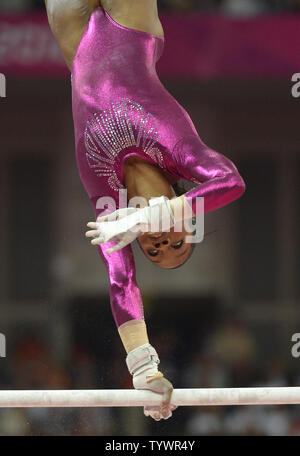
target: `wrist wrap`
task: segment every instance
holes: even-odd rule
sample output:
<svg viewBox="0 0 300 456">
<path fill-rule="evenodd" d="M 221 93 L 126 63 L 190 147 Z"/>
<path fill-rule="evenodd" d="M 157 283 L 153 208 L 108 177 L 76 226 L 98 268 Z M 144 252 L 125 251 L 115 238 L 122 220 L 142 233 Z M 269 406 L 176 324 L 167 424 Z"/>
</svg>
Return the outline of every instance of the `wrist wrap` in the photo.
<svg viewBox="0 0 300 456">
<path fill-rule="evenodd" d="M 160 361 L 157 353 L 155 349 L 149 344 L 145 344 L 133 350 L 128 354 L 126 358 L 126 362 L 129 372 L 133 375 L 138 372 L 140 373 L 145 370 L 151 367 L 158 365 Z"/>
</svg>

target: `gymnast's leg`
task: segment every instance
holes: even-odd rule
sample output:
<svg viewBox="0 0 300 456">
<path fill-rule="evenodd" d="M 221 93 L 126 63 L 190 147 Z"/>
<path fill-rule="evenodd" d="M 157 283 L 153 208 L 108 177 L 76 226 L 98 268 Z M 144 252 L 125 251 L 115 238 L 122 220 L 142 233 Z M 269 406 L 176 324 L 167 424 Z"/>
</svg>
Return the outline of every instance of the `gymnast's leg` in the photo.
<svg viewBox="0 0 300 456">
<path fill-rule="evenodd" d="M 45 3 L 50 27 L 61 49 L 63 56 L 68 67 L 71 71 L 72 62 L 85 29 L 91 15 L 95 8 L 101 6 L 101 0 L 45 0 Z"/>
<path fill-rule="evenodd" d="M 100 6 L 109 13 L 115 21 L 124 26 L 134 29 L 146 32 L 162 37 L 164 36 L 163 28 L 158 15 L 157 0 L 45 0 L 45 3 L 50 27 L 60 47 L 68 68 L 71 70 L 73 60 L 77 49 L 87 24 L 93 11 Z"/>
</svg>

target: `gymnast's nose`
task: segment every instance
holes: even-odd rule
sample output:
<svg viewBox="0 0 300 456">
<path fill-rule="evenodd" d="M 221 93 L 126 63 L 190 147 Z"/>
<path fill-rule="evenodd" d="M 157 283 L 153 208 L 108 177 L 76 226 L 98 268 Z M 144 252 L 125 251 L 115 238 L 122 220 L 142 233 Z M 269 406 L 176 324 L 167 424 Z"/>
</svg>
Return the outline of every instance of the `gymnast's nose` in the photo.
<svg viewBox="0 0 300 456">
<path fill-rule="evenodd" d="M 165 238 L 156 242 L 154 241 L 156 240 L 153 240 L 153 244 L 155 248 L 163 248 L 161 249 L 167 248 L 170 244 L 170 239 L 167 237 L 165 237 Z"/>
</svg>

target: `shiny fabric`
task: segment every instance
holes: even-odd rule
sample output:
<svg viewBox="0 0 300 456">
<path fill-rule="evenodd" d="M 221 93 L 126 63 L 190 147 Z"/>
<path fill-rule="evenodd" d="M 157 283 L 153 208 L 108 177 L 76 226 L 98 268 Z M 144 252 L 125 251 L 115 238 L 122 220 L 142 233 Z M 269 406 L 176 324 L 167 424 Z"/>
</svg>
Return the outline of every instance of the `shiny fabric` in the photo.
<svg viewBox="0 0 300 456">
<path fill-rule="evenodd" d="M 245 190 L 245 183 L 232 162 L 224 156 L 208 148 L 201 140 L 188 114 L 168 92 L 161 83 L 156 72 L 156 64 L 163 52 L 164 39 L 143 32 L 130 29 L 117 24 L 100 6 L 92 14 L 81 41 L 74 59 L 72 71 L 72 94 L 77 164 L 81 179 L 95 210 L 95 218 L 102 212 L 96 208 L 97 199 L 102 196 L 112 196 L 118 205 L 119 197 L 118 190 L 124 188 L 123 163 L 128 156 L 137 155 L 162 168 L 177 179 L 186 179 L 198 185 L 184 196 L 196 214 L 196 197 L 205 197 L 204 208 L 206 212 L 215 210 L 239 198 Z M 99 246 L 99 252 L 108 271 L 112 312 L 118 327 L 130 319 L 143 319 L 143 308 L 141 296 L 136 280 L 134 257 L 130 246 L 108 256 L 105 252 L 109 244 Z"/>
</svg>

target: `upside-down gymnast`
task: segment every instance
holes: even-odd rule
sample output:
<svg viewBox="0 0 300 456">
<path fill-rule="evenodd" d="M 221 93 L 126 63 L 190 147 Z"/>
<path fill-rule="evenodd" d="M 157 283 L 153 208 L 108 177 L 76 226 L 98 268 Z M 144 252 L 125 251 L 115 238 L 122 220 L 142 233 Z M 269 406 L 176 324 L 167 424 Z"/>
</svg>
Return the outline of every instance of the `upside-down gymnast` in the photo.
<svg viewBox="0 0 300 456">
<path fill-rule="evenodd" d="M 192 253 L 194 244 L 186 242 L 188 233 L 184 227 L 179 230 L 174 228 L 185 218 L 186 208 L 194 216 L 200 215 L 196 199 L 202 197 L 204 213 L 218 209 L 237 199 L 244 193 L 246 186 L 235 165 L 223 155 L 212 150 L 202 142 L 188 114 L 163 86 L 156 73 L 156 63 L 162 55 L 164 46 L 164 32 L 158 15 L 157 0 L 61 0 L 45 0 L 49 22 L 72 76 L 72 99 L 77 163 L 81 179 L 95 210 L 95 222 L 87 223 L 91 229 L 86 234 L 97 247 L 108 272 L 112 312 L 123 344 L 127 354 L 126 361 L 135 388 L 151 390 L 162 395 L 161 405 L 156 407 L 144 406 L 144 414 L 157 420 L 170 418 L 175 407 L 171 403 L 172 385 L 158 369 L 159 359 L 156 350 L 150 345 L 145 322 L 141 294 L 137 284 L 133 253 L 130 244 L 136 239 L 148 260 L 162 268 L 173 269 L 185 263 Z M 127 204 L 135 197 L 144 197 L 146 205 L 120 209 L 119 190 L 127 190 Z M 194 188 L 180 196 L 174 192 L 174 186 L 181 178 L 193 182 Z M 100 197 L 111 197 L 116 205 L 110 216 L 104 210 L 108 208 L 98 204 Z M 157 222 L 160 229 L 153 230 L 149 220 Z"/>
</svg>

